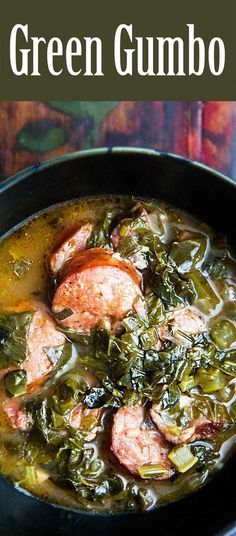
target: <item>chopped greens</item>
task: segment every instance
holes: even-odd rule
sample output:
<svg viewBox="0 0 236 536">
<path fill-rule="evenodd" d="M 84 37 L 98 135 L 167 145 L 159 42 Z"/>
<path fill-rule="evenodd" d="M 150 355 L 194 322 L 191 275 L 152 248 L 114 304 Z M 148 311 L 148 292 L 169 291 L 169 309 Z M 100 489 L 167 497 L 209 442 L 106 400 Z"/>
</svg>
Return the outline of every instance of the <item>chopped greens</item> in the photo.
<svg viewBox="0 0 236 536">
<path fill-rule="evenodd" d="M 68 308 L 69 309 L 64 309 L 60 312 L 58 313 L 54 313 L 54 315 L 53 315 L 55 319 L 59 321 L 64 320 L 71 316 L 73 313 L 73 311 L 72 310 Z"/>
<path fill-rule="evenodd" d="M 72 355 L 72 346 L 69 342 L 62 345 L 49 348 L 44 348 L 44 350 L 51 362 L 53 366 L 54 371 L 59 369 L 61 368 L 68 362 Z"/>
<path fill-rule="evenodd" d="M 191 238 L 177 242 L 173 242 L 171 248 L 169 257 L 178 271 L 182 274 L 192 271 L 199 263 L 203 261 L 205 257 L 207 248 L 207 240 L 206 236 L 190 233 L 192 234 Z"/>
<path fill-rule="evenodd" d="M 21 396 L 25 394 L 27 390 L 26 383 L 27 385 L 27 375 L 26 371 L 22 369 L 23 370 L 17 370 L 11 371 L 5 374 L 4 379 L 4 384 L 7 396 Z"/>
<path fill-rule="evenodd" d="M 5 331 L 0 342 L 0 363 L 1 367 L 15 366 L 23 362 L 27 356 L 27 341 L 29 330 L 33 315 L 32 311 L 22 313 L 0 313 L 0 329 Z"/>
<path fill-rule="evenodd" d="M 118 217 L 121 213 L 120 209 L 113 209 L 115 210 L 110 210 L 106 212 L 104 218 L 96 224 L 94 228 L 90 239 L 88 244 L 88 248 L 94 247 L 98 247 L 109 248 L 111 244 L 110 239 L 110 235 L 116 224 Z"/>
<path fill-rule="evenodd" d="M 215 309 L 219 302 L 219 298 L 210 284 L 208 280 L 199 270 L 196 269 L 186 275 L 187 279 L 191 282 L 196 293 L 197 301 L 196 299 L 196 304 L 203 313 L 208 314 Z"/>
</svg>

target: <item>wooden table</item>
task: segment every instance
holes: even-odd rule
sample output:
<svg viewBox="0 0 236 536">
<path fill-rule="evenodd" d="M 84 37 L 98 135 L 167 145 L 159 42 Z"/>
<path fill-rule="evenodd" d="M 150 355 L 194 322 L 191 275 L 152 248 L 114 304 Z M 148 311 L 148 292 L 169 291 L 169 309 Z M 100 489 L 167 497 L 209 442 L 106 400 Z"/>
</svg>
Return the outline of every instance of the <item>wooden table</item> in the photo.
<svg viewBox="0 0 236 536">
<path fill-rule="evenodd" d="M 236 102 L 203 101 L 171 102 L 153 101 L 143 102 L 121 101 L 97 102 L 93 101 L 81 102 L 44 102 L 40 101 L 10 102 L 0 102 L 0 177 L 3 179 L 32 164 L 68 152 L 87 148 L 105 146 L 141 146 L 179 154 L 205 163 L 236 179 Z"/>
</svg>

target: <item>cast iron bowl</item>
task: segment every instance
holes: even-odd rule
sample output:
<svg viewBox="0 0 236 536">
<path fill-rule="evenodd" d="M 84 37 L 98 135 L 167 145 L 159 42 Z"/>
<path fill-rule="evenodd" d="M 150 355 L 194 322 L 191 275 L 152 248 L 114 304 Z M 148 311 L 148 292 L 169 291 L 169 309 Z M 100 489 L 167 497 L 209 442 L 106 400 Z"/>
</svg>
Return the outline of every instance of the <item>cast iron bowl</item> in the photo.
<svg viewBox="0 0 236 536">
<path fill-rule="evenodd" d="M 106 194 L 124 194 L 161 199 L 190 212 L 229 236 L 232 244 L 236 244 L 235 212 L 236 208 L 236 184 L 226 177 L 207 167 L 176 156 L 143 149 L 132 149 L 115 148 L 88 151 L 69 154 L 27 169 L 0 184 L 0 237 L 37 212 L 57 203 L 79 197 Z M 77 512 L 45 503 L 13 487 L 11 483 L 1 476 L 0 483 L 0 534 L 4 536 L 51 536 L 100 535 L 119 534 L 123 531 L 143 531 L 147 534 L 153 533 L 165 536 L 177 534 L 188 535 L 197 535 L 236 534 L 235 490 L 236 464 L 232 458 L 217 476 L 199 491 L 175 503 L 170 504 L 146 514 L 126 514 L 106 515 Z"/>
</svg>

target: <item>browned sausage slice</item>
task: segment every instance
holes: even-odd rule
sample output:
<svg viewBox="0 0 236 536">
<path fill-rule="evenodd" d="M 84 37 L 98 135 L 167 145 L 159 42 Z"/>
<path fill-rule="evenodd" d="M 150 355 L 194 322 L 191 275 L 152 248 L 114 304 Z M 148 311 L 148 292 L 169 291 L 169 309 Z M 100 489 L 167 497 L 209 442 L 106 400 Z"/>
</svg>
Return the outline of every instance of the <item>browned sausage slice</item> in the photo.
<svg viewBox="0 0 236 536">
<path fill-rule="evenodd" d="M 138 468 L 147 465 L 159 465 L 163 467 L 165 473 L 158 479 L 163 479 L 170 478 L 173 473 L 170 462 L 168 459 L 169 448 L 168 444 L 158 430 L 154 429 L 144 429 L 144 408 L 141 406 L 134 406 L 132 407 L 120 408 L 115 415 L 112 431 L 112 449 L 119 462 L 127 468 L 132 474 L 139 475 Z"/>
<path fill-rule="evenodd" d="M 60 346 L 66 343 L 65 336 L 57 330 L 55 321 L 50 316 L 46 309 L 43 307 L 34 311 L 32 321 L 29 328 L 27 348 L 28 352 L 28 356 L 21 366 L 27 373 L 27 383 L 30 384 L 37 381 L 50 372 L 52 368 L 52 364 L 46 353 L 45 348 Z"/>
<path fill-rule="evenodd" d="M 85 251 L 87 243 L 91 235 L 93 227 L 92 223 L 87 222 L 74 232 L 70 234 L 67 238 L 55 252 L 51 256 L 49 263 L 50 269 L 53 275 L 57 275 L 63 268 L 67 261 L 80 252 Z"/>
<path fill-rule="evenodd" d="M 164 436 L 166 440 L 176 445 L 184 443 L 189 443 L 202 438 L 211 436 L 222 426 L 223 422 L 214 422 L 210 420 L 203 414 L 201 414 L 197 417 L 192 419 L 184 426 L 177 426 L 167 410 L 160 410 L 159 405 L 157 404 L 153 404 L 150 413 L 152 420 Z M 192 399 L 190 397 L 183 395 L 180 399 L 180 408 L 190 407 L 192 403 Z"/>
<path fill-rule="evenodd" d="M 20 409 L 20 400 L 18 399 L 6 399 L 3 403 L 3 409 L 7 416 L 9 420 L 12 427 L 12 428 L 16 429 L 20 431 L 26 431 L 28 428 L 28 415 L 26 411 Z"/>
<path fill-rule="evenodd" d="M 46 353 L 46 348 L 51 348 L 65 344 L 66 340 L 65 336 L 57 329 L 56 323 L 47 310 L 45 306 L 29 302 L 30 303 L 24 303 L 17 307 L 17 313 L 21 313 L 32 310 L 32 318 L 28 330 L 26 345 L 26 358 L 19 367 L 27 371 L 27 384 L 29 385 L 41 379 L 50 372 L 52 368 L 52 364 Z M 8 367 L 8 368 L 0 370 L 0 380 L 8 372 L 17 368 L 15 367 Z"/>
<path fill-rule="evenodd" d="M 167 323 L 163 325 L 159 331 L 159 336 L 162 341 L 164 341 L 167 339 L 174 340 L 174 342 L 183 345 L 183 346 L 188 345 L 188 338 L 192 335 L 198 334 L 204 332 L 206 329 L 206 325 L 205 321 L 198 311 L 189 307 L 176 309 L 167 313 Z"/>
<path fill-rule="evenodd" d="M 113 325 L 115 321 L 123 319 L 130 309 L 140 310 L 140 303 L 142 295 L 140 286 L 141 280 L 137 272 L 131 263 L 110 251 L 102 248 L 93 248 L 86 251 L 76 256 L 68 265 L 60 283 L 55 293 L 52 304 L 52 309 L 54 313 L 59 313 L 66 309 L 70 309 L 73 313 L 61 322 L 63 326 L 68 327 L 76 331 L 84 331 L 89 330 L 104 321 L 108 321 Z"/>
</svg>

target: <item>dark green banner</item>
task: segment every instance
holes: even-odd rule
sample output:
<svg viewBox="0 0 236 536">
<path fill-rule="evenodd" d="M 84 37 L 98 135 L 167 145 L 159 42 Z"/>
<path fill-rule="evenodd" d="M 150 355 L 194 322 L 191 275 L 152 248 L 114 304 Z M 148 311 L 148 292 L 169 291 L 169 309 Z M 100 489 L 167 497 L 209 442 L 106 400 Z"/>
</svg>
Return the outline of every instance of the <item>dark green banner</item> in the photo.
<svg viewBox="0 0 236 536">
<path fill-rule="evenodd" d="M 199 0 L 195 2 L 191 0 L 148 0 L 141 2 L 130 0 L 116 2 L 103 0 L 86 2 L 77 0 L 60 1 L 56 0 L 1 0 L 0 25 L 0 65 L 1 73 L 0 100 L 187 100 L 236 100 L 236 0 Z"/>
</svg>

